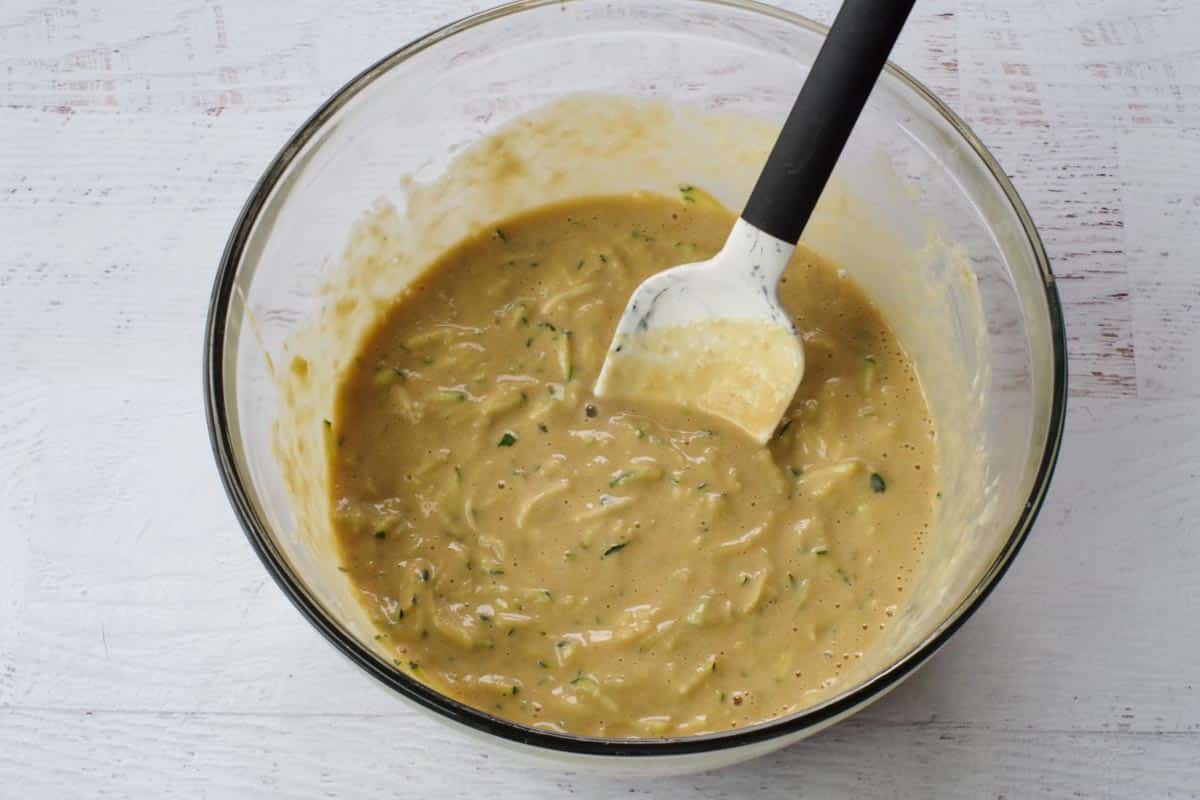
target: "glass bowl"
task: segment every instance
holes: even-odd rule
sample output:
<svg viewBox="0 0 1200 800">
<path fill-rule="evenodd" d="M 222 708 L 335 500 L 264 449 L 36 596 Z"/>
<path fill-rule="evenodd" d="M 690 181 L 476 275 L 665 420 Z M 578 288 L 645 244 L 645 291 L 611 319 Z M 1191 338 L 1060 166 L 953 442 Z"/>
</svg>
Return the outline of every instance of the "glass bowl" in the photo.
<svg viewBox="0 0 1200 800">
<path fill-rule="evenodd" d="M 897 328 L 916 361 L 935 415 L 974 414 L 959 436 L 940 440 L 947 497 L 937 522 L 939 556 L 921 577 L 895 632 L 866 669 L 831 699 L 795 714 L 743 729 L 683 738 L 603 739 L 563 735 L 516 725 L 443 696 L 395 669 L 371 636 L 328 543 L 301 532 L 272 439 L 280 401 L 276 370 L 285 343 L 314 311 L 355 220 L 379 198 L 396 195 L 404 175 L 428 182 L 444 171 L 452 156 L 518 116 L 577 92 L 660 99 L 691 108 L 782 121 L 822 41 L 824 28 L 798 16 L 742 0 L 526 0 L 472 16 L 407 45 L 360 74 L 323 105 L 284 146 L 252 193 L 230 237 L 216 277 L 207 326 L 204 374 L 209 429 L 220 473 L 247 536 L 272 576 L 305 617 L 356 665 L 423 710 L 494 743 L 559 764 L 628 773 L 663 774 L 706 769 L 754 757 L 805 737 L 881 697 L 943 645 L 996 585 L 1025 539 L 1042 502 L 1056 459 L 1065 412 L 1066 370 L 1063 323 L 1052 273 L 1035 227 L 1001 168 L 960 118 L 902 70 L 888 66 L 838 168 L 837 182 L 869 199 L 898 233 L 890 248 L 835 254 L 890 314 L 911 320 Z M 927 295 L 904 290 L 902 265 L 930 252 L 930 242 L 946 245 L 919 269 Z M 861 220 L 861 240 L 871 240 L 883 225 Z M 804 237 L 824 249 L 816 221 Z M 739 208 L 736 185 L 721 198 Z"/>
</svg>

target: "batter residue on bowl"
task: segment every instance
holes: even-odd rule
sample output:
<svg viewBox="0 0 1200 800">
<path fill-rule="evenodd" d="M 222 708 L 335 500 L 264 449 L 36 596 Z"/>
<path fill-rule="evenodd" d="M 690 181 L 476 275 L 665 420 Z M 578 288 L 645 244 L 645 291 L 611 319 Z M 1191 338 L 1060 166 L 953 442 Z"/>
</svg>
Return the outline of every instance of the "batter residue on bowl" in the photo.
<svg viewBox="0 0 1200 800">
<path fill-rule="evenodd" d="M 936 492 L 934 429 L 913 366 L 887 324 L 854 282 L 809 250 L 799 248 L 780 290 L 804 340 L 807 373 L 779 428 L 764 448 L 717 419 L 634 401 L 598 400 L 591 391 L 618 316 L 633 289 L 653 271 L 714 255 L 734 222 L 726 211 L 687 188 L 674 198 L 644 195 L 582 199 L 551 205 L 502 222 L 448 251 L 395 305 L 366 340 L 344 379 L 332 421 L 334 524 L 346 569 L 400 668 L 456 699 L 519 723 L 583 735 L 633 738 L 684 735 L 742 727 L 796 711 L 830 695 L 902 603 L 921 557 Z"/>
</svg>

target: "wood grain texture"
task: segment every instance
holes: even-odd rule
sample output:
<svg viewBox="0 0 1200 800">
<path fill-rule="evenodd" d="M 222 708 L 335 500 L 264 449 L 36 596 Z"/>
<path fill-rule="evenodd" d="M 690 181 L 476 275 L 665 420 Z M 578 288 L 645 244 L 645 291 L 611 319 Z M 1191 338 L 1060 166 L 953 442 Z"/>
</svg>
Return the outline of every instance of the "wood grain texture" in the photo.
<svg viewBox="0 0 1200 800">
<path fill-rule="evenodd" d="M 1195 342 L 1200 324 L 1200 196 L 1195 179 L 1200 151 L 1200 6 L 1190 0 L 921 0 L 895 59 L 962 113 L 1008 169 L 1038 223 L 1059 276 L 1070 335 L 1072 406 L 1060 468 L 1033 538 L 986 606 L 924 670 L 879 704 L 821 736 L 757 763 L 683 780 L 628 782 L 522 770 L 410 711 L 351 668 L 303 622 L 265 575 L 241 536 L 212 466 L 200 403 L 200 338 L 212 276 L 230 226 L 250 188 L 279 145 L 323 98 L 364 66 L 421 33 L 488 4 L 455 0 L 316 2 L 197 0 L 5 0 L 0 12 L 0 420 L 0 797 L 436 796 L 873 797 L 1200 797 L 1200 657 L 1194 611 L 1199 607 L 1200 356 Z M 779 4 L 828 22 L 834 0 L 802 0 Z"/>
<path fill-rule="evenodd" d="M 452 736 L 435 723 L 399 715 L 367 715 L 153 714 L 65 711 L 10 714 L 0 770 L 36 760 L 48 766 L 25 781 L 23 790 L 52 797 L 65 785 L 102 785 L 112 795 L 163 798 L 292 798 L 466 796 L 487 800 L 515 797 L 697 797 L 718 800 L 848 797 L 889 798 L 1033 797 L 1066 795 L 1072 786 L 1098 786 L 1092 797 L 1188 797 L 1194 789 L 1194 741 L 1167 734 L 1087 734 L 998 730 L 930 722 L 889 726 L 850 721 L 802 746 L 722 771 L 681 778 L 626 780 L 528 770 L 486 751 L 464 752 Z M 452 753 L 454 781 L 440 781 Z M 280 760 L 279 752 L 304 753 L 305 758 Z M 1155 769 L 1145 769 L 1144 759 L 1153 756 Z"/>
</svg>

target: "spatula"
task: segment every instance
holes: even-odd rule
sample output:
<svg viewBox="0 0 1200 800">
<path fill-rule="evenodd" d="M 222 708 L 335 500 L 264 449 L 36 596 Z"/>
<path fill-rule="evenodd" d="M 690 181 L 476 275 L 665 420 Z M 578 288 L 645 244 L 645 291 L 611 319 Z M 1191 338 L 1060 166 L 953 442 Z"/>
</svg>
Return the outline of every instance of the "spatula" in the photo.
<svg viewBox="0 0 1200 800">
<path fill-rule="evenodd" d="M 845 0 L 813 65 L 739 219 L 735 223 L 721 251 L 710 260 L 670 268 L 647 279 L 634 292 L 620 320 L 595 388 L 597 396 L 640 397 L 694 409 L 727 419 L 762 444 L 768 440 L 796 392 L 804 372 L 804 352 L 792 321 L 778 300 L 778 282 L 915 0 Z"/>
</svg>

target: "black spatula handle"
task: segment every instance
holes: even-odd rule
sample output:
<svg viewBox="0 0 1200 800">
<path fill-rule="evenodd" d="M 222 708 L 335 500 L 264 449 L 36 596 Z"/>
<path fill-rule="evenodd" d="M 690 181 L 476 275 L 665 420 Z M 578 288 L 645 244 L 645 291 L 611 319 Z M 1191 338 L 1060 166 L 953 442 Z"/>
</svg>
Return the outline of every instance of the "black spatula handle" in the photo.
<svg viewBox="0 0 1200 800">
<path fill-rule="evenodd" d="M 915 1 L 911 0 L 845 0 L 803 86 L 744 209 L 743 220 L 783 241 L 797 242 L 857 120 Z"/>
</svg>

